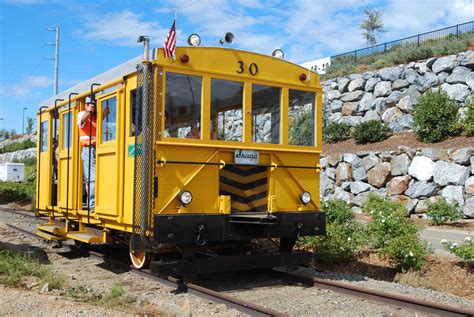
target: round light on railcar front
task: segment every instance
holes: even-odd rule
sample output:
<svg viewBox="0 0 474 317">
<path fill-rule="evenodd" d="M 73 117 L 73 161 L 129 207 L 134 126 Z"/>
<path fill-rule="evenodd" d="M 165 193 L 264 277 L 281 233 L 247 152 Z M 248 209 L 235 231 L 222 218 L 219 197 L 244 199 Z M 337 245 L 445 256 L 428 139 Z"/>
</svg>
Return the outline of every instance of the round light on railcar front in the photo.
<svg viewBox="0 0 474 317">
<path fill-rule="evenodd" d="M 284 52 L 280 49 L 276 49 L 272 52 L 272 56 L 276 58 L 281 59 L 283 60 L 284 58 Z"/>
<path fill-rule="evenodd" d="M 309 192 L 305 191 L 300 194 L 300 199 L 302 203 L 306 205 L 307 204 L 311 201 L 311 194 Z"/>
<path fill-rule="evenodd" d="M 182 191 L 179 195 L 179 199 L 181 202 L 183 206 L 185 206 L 189 205 L 192 201 L 193 197 L 191 193 L 192 192 L 186 191 Z"/>
<path fill-rule="evenodd" d="M 195 34 L 191 34 L 188 38 L 188 44 L 192 46 L 199 46 L 201 43 L 201 39 L 199 35 Z"/>
</svg>

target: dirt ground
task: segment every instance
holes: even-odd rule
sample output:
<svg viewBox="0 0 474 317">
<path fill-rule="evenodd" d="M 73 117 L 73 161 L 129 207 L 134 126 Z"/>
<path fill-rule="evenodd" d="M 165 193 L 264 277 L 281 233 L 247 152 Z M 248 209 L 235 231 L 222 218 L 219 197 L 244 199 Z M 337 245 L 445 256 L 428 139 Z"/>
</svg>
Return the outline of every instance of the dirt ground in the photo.
<svg viewBox="0 0 474 317">
<path fill-rule="evenodd" d="M 350 139 L 336 143 L 330 144 L 323 144 L 323 154 L 325 155 L 347 153 L 355 153 L 361 151 L 387 151 L 398 150 L 398 146 L 405 146 L 413 148 L 427 148 L 450 149 L 454 149 L 466 147 L 474 147 L 474 137 L 458 136 L 460 137 L 450 138 L 441 142 L 435 143 L 424 143 L 416 139 L 415 134 L 411 132 L 405 132 L 401 133 L 395 133 L 386 140 L 379 142 L 367 144 L 357 144 L 354 139 Z"/>
<path fill-rule="evenodd" d="M 419 271 L 400 272 L 391 266 L 388 261 L 379 259 L 375 254 L 371 253 L 359 254 L 358 259 L 348 263 L 339 265 L 328 265 L 316 264 L 316 270 L 337 273 L 358 274 L 370 277 L 377 280 L 392 281 L 417 287 L 421 287 L 434 290 L 453 294 L 470 300 L 474 300 L 474 264 L 468 265 L 460 262 L 454 258 L 441 256 L 436 254 L 430 255 L 429 262 L 425 268 Z"/>
</svg>

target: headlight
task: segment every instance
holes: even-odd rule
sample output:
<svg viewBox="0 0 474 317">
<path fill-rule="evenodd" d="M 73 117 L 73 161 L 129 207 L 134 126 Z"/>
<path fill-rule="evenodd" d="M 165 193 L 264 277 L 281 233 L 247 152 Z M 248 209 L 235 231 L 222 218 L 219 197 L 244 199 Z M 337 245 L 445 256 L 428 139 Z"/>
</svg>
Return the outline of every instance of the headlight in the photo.
<svg viewBox="0 0 474 317">
<path fill-rule="evenodd" d="M 191 203 L 193 198 L 191 192 L 187 191 L 182 191 L 179 195 L 179 199 L 184 207 Z"/>
<path fill-rule="evenodd" d="M 311 201 L 311 194 L 309 192 L 305 191 L 300 194 L 300 199 L 302 203 L 306 205 L 307 204 Z"/>
</svg>

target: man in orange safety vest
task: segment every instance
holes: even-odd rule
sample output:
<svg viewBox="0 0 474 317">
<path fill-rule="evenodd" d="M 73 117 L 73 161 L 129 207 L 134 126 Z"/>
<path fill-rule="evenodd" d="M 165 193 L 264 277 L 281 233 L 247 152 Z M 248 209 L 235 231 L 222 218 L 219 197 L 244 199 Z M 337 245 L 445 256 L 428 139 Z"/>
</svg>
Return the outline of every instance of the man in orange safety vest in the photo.
<svg viewBox="0 0 474 317">
<path fill-rule="evenodd" d="M 80 142 L 82 148 L 81 155 L 83 166 L 84 179 L 86 182 L 86 189 L 88 198 L 87 202 L 90 210 L 94 210 L 95 196 L 95 177 L 96 155 L 96 107 L 95 102 L 89 97 L 85 97 L 85 107 L 84 111 L 79 112 L 77 116 L 77 124 L 79 128 Z"/>
</svg>

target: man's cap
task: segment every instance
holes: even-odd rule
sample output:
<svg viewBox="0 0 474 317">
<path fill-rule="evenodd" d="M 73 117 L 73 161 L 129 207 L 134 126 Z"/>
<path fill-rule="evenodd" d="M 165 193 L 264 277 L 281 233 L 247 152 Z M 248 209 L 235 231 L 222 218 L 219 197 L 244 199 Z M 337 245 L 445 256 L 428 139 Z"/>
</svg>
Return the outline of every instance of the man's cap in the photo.
<svg viewBox="0 0 474 317">
<path fill-rule="evenodd" d="M 95 100 L 94 102 L 90 97 L 86 97 L 85 100 L 85 104 L 95 104 Z"/>
</svg>

